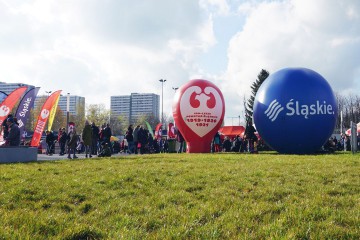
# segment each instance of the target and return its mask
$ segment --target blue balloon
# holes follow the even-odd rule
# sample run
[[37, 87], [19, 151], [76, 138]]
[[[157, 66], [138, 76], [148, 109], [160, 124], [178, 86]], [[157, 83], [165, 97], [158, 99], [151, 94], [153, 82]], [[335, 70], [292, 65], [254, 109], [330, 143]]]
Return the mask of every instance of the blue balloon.
[[304, 68], [285, 68], [272, 74], [263, 82], [256, 95], [254, 103], [253, 114], [254, 123], [259, 134], [268, 145], [280, 153], [297, 154], [307, 154], [317, 152], [329, 138], [334, 130], [338, 111], [336, 98], [328, 82], [319, 74], [312, 70]]

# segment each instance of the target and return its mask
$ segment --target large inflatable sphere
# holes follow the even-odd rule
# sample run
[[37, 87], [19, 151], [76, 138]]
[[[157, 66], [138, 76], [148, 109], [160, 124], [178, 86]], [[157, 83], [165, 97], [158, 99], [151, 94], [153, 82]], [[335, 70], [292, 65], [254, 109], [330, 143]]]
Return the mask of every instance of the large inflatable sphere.
[[331, 135], [335, 127], [338, 109], [336, 99], [332, 90], [328, 82], [319, 74], [312, 70], [304, 68], [285, 68], [270, 75], [263, 83], [257, 92], [254, 104], [253, 113], [254, 123], [259, 134], [264, 141], [272, 148], [280, 153], [297, 154], [309, 154], [318, 151]]
[[209, 81], [201, 79], [195, 79], [188, 82], [179, 88], [175, 95], [173, 105], [173, 115], [176, 126], [183, 136], [187, 144], [187, 153], [208, 153], [211, 149], [211, 142], [215, 134], [222, 124], [225, 112], [225, 102], [222, 93], [218, 87]]

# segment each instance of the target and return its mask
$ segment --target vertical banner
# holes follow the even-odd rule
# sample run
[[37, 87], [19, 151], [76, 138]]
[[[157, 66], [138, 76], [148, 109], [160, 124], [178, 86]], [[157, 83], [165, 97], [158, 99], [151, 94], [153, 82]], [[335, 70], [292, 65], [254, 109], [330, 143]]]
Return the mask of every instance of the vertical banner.
[[174, 139], [176, 137], [175, 132], [174, 124], [173, 123], [169, 123], [168, 126], [168, 138]]
[[16, 89], [8, 95], [0, 105], [0, 125], [1, 125], [11, 111], [14, 106], [20, 99], [23, 94], [27, 89], [27, 87], [21, 87]]
[[47, 130], [51, 131], [52, 126], [56, 113], [56, 109], [57, 111], [58, 103], [60, 98], [60, 94], [55, 100], [55, 101], [52, 108], [51, 109], [49, 118], [48, 123], [48, 128]]
[[152, 138], [154, 138], [154, 135], [153, 130], [150, 124], [148, 123], [150, 122], [145, 121], [145, 123], [147, 127], [147, 130], [148, 128], [150, 135], [151, 133]]
[[6, 97], [5, 98], [0, 105], [0, 128], [1, 126], [0, 133], [0, 140], [2, 141], [4, 140], [3, 137], [2, 125], [4, 121], [11, 112], [14, 106], [19, 100], [23, 94], [27, 89], [27, 87], [21, 87], [16, 89], [12, 92]]
[[58, 90], [50, 95], [46, 100], [38, 117], [38, 119], [35, 127], [33, 136], [31, 142], [30, 146], [36, 147], [38, 146], [47, 121], [49, 117], [51, 109], [55, 103], [61, 92], [61, 90]]
[[20, 136], [23, 136], [23, 133], [25, 129], [25, 125], [30, 114], [31, 109], [33, 109], [34, 105], [35, 99], [40, 88], [38, 87], [36, 88], [32, 88], [25, 94], [20, 103], [18, 107], [15, 115], [17, 119], [19, 126], [18, 124], [20, 131]]
[[155, 129], [155, 137], [156, 139], [160, 139], [162, 136], [162, 123], [158, 123]]

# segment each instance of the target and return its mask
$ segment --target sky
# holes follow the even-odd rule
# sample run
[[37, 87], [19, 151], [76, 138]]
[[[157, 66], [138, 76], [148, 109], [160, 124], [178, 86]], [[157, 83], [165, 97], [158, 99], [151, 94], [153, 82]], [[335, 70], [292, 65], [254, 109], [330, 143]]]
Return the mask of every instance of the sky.
[[157, 0], [0, 0], [0, 82], [24, 83], [41, 87], [39, 94], [43, 94], [47, 91], [63, 90], [63, 94], [79, 95], [86, 98], [86, 104], [105, 104], [106, 108], [110, 108], [110, 96], [125, 95], [132, 93], [155, 93], [161, 96], [161, 79], [168, 80], [163, 84], [164, 98], [164, 115], [171, 115], [174, 92], [173, 88], [181, 86], [192, 79], [206, 79], [218, 86], [224, 95], [226, 108], [225, 117], [225, 125], [236, 125], [244, 120], [243, 99], [250, 96], [250, 87], [263, 68], [271, 73], [287, 67], [302, 67], [309, 68], [319, 73], [328, 81], [335, 92], [343, 95], [360, 93], [360, 0], [274, 0], [270, 1], [252, 0], [181, 0], [177, 1]]

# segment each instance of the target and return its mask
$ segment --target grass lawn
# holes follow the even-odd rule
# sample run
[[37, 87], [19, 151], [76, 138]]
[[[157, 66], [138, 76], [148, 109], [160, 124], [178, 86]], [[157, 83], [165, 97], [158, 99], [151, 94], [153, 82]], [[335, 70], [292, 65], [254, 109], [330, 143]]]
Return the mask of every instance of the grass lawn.
[[262, 153], [257, 155], [243, 154], [161, 154], [85, 160], [67, 160], [19, 164], [0, 164], [0, 239], [270, 239], [360, 239], [360, 156], [343, 153], [328, 155], [283, 155], [272, 153]]

